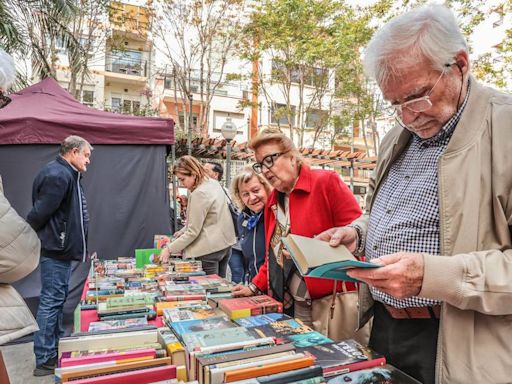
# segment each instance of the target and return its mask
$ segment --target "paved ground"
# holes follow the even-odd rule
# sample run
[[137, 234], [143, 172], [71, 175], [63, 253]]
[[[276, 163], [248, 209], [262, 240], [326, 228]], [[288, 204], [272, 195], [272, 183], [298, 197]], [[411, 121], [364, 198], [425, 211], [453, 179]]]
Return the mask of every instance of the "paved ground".
[[32, 375], [35, 364], [33, 352], [33, 342], [20, 344], [0, 347], [8, 371], [10, 382], [12, 384], [49, 384], [54, 383], [53, 375], [42, 377], [35, 377]]

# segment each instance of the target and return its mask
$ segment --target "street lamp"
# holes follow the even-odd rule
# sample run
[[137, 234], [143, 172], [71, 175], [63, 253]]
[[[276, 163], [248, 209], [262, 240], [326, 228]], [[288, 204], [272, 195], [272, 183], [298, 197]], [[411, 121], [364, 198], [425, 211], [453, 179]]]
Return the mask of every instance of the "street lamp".
[[227, 152], [226, 157], [226, 186], [229, 190], [230, 185], [231, 173], [231, 146], [230, 142], [234, 139], [237, 133], [237, 129], [235, 125], [232, 121], [230, 117], [228, 116], [223, 124], [221, 128], [221, 132], [223, 137], [226, 141], [226, 148]]

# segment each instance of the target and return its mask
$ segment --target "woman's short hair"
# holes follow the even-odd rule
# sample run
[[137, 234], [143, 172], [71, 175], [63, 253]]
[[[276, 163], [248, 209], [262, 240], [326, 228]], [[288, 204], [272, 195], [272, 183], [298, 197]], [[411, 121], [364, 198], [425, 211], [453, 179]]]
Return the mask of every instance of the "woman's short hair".
[[366, 74], [371, 78], [375, 79], [380, 86], [389, 80], [397, 77], [406, 69], [424, 58], [431, 63], [433, 69], [443, 71], [447, 64], [452, 64], [456, 55], [461, 51], [468, 52], [467, 43], [459, 27], [453, 12], [445, 6], [440, 4], [432, 4], [417, 8], [394, 18], [374, 34], [364, 53], [364, 66]]
[[185, 155], [178, 159], [175, 164], [173, 168], [173, 174], [175, 175], [178, 173], [188, 176], [195, 176], [195, 180], [191, 190], [193, 190], [204, 181], [204, 179], [208, 177], [204, 168], [202, 164], [195, 158], [189, 155]]
[[236, 205], [242, 210], [246, 208], [240, 195], [240, 189], [242, 185], [250, 181], [255, 176], [262, 185], [266, 191], [269, 196], [272, 190], [272, 188], [266, 179], [260, 174], [255, 173], [251, 165], [248, 166], [246, 166], [239, 171], [233, 179], [231, 183], [231, 194]]
[[297, 164], [302, 164], [303, 158], [301, 154], [296, 147], [292, 140], [277, 128], [267, 128], [260, 131], [256, 137], [251, 140], [249, 144], [249, 148], [255, 151], [260, 147], [264, 145], [271, 144], [278, 144], [283, 154], [289, 152], [296, 156]]

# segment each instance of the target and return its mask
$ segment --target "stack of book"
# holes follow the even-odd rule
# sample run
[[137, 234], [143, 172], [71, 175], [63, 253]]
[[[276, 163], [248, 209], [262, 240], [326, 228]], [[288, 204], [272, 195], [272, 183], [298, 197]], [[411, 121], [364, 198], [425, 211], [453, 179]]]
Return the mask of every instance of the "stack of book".
[[55, 371], [56, 381], [63, 383], [67, 382], [80, 383], [150, 383], [155, 381], [177, 377], [177, 370], [170, 357], [158, 341], [157, 329], [153, 327], [145, 330], [125, 329], [124, 332], [107, 330], [85, 333], [69, 337], [61, 338], [59, 342], [59, 367]]

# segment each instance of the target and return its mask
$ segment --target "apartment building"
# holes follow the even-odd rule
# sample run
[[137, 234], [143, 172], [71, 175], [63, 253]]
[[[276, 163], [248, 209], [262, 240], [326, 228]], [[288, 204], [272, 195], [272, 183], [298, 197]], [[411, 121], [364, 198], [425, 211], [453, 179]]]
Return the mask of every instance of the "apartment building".
[[[150, 31], [150, 12], [144, 1], [138, 0], [112, 1], [108, 12], [98, 16], [97, 23], [93, 23], [97, 28], [93, 31], [85, 29], [81, 39], [88, 39], [90, 44], [88, 68], [90, 76], [85, 78], [82, 86], [77, 86], [77, 98], [84, 104], [96, 108], [114, 112], [137, 115], [150, 115], [155, 113], [151, 108], [151, 100], [152, 94], [151, 87], [153, 56], [153, 43]], [[59, 65], [57, 73], [57, 79], [64, 88], [68, 89], [71, 76], [65, 51], [59, 50]]]

